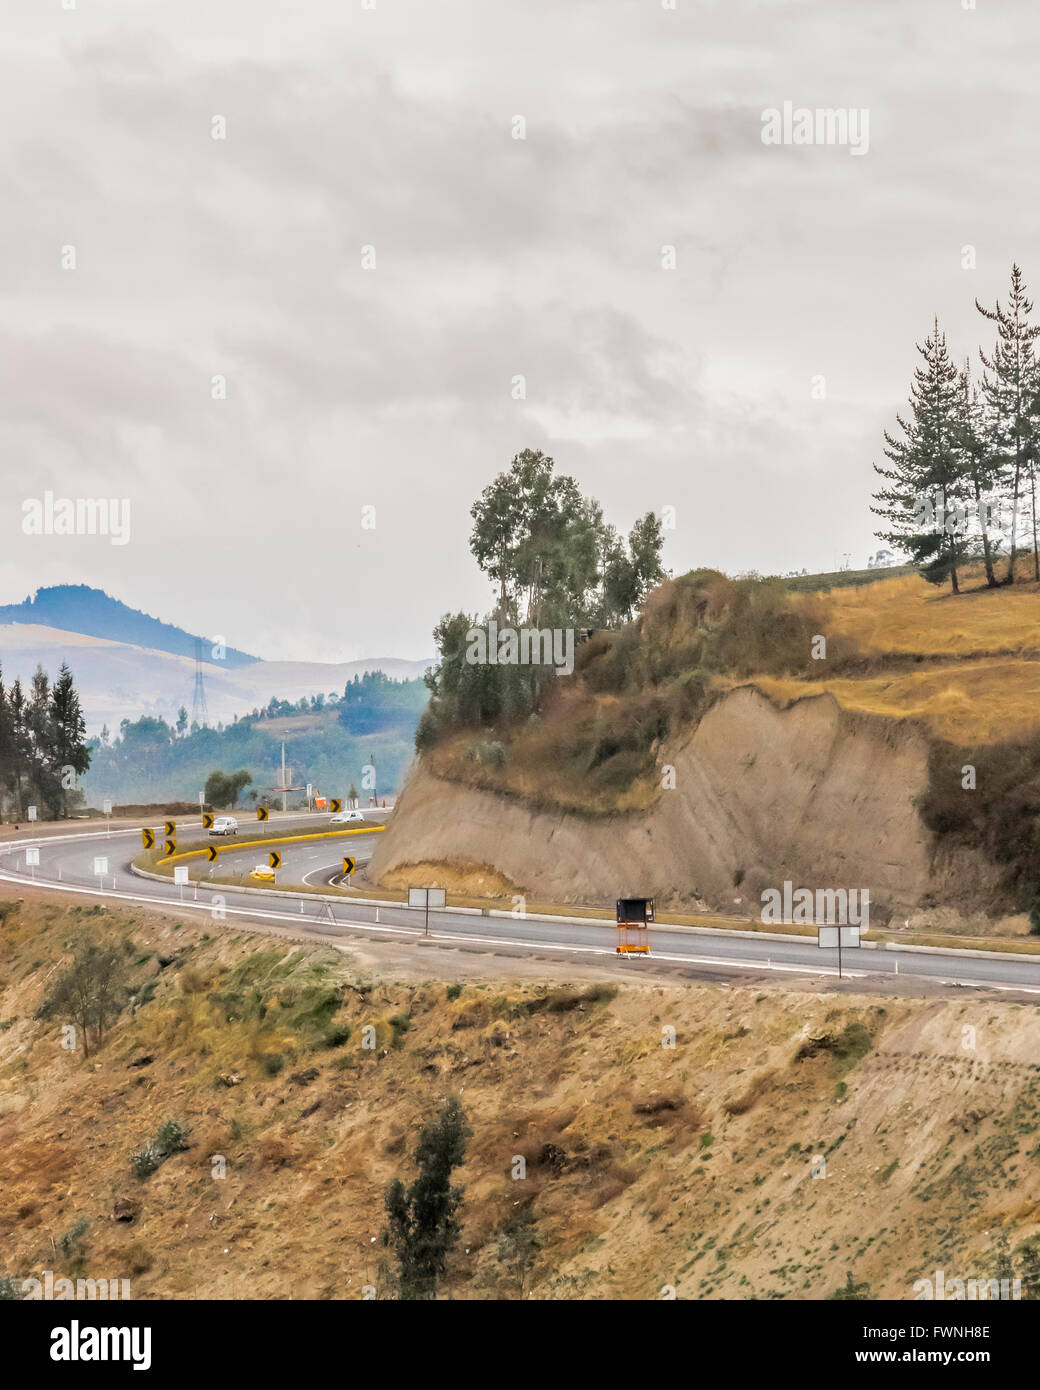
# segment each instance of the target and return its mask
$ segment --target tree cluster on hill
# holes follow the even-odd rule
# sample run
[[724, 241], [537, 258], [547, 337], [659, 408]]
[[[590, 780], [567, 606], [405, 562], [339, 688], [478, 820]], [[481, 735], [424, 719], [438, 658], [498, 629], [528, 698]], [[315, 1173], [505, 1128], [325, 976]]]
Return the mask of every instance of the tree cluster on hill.
[[0, 805], [21, 819], [27, 806], [36, 804], [43, 819], [67, 815], [69, 808], [84, 799], [77, 783], [90, 766], [91, 755], [85, 739], [85, 721], [70, 669], [64, 662], [53, 686], [42, 666], [38, 666], [27, 694], [17, 678], [7, 691], [0, 674]]
[[[1040, 324], [1031, 320], [1033, 309], [1020, 267], [1012, 266], [1009, 300], [989, 310], [976, 300], [978, 311], [997, 328], [992, 350], [978, 349], [983, 372], [976, 380], [968, 359], [958, 368], [936, 319], [925, 343], [916, 345], [921, 358], [911, 386], [908, 413], [897, 416], [898, 432], [885, 434], [884, 452], [891, 466], [873, 465], [884, 481], [875, 495], [872, 510], [886, 525], [876, 536], [909, 555], [927, 579], [937, 584], [950, 580], [954, 594], [960, 592], [959, 569], [981, 559], [989, 586], [1014, 583], [1016, 559], [1024, 552], [1019, 539], [1032, 539], [1033, 577], [1040, 582], [1040, 544], [1038, 540], [1037, 491], [1040, 456], [1040, 364], [1035, 350]], [[1006, 556], [1006, 568], [999, 579], [996, 564]]]
[[[186, 711], [173, 725], [152, 716], [123, 721], [114, 740], [105, 729], [93, 743], [93, 758], [87, 791], [93, 805], [106, 795], [119, 803], [175, 799], [197, 802], [200, 790], [212, 806], [235, 804], [226, 785], [215, 799], [203, 790], [214, 769], [240, 769], [260, 790], [280, 785], [281, 741], [285, 739], [287, 757], [299, 779], [334, 795], [345, 795], [348, 784], [360, 784], [363, 794], [389, 795], [400, 787], [410, 759], [416, 725], [428, 693], [422, 680], [396, 681], [377, 672], [347, 682], [343, 694], [319, 695], [295, 702], [274, 698], [265, 707], [218, 728], [188, 726]], [[375, 781], [362, 773], [374, 761], [377, 771]]]
[[556, 474], [553, 458], [526, 448], [486, 487], [472, 508], [471, 553], [497, 589], [495, 609], [482, 619], [465, 613], [445, 614], [433, 632], [440, 662], [426, 677], [432, 698], [417, 730], [417, 747], [428, 746], [446, 726], [486, 722], [533, 713], [554, 672], [546, 658], [529, 662], [473, 661], [469, 633], [494, 621], [497, 628], [576, 633], [615, 628], [629, 621], [651, 588], [663, 578], [661, 521], [652, 511], [638, 518], [625, 541], [605, 519], [599, 502], [583, 495], [572, 477]]

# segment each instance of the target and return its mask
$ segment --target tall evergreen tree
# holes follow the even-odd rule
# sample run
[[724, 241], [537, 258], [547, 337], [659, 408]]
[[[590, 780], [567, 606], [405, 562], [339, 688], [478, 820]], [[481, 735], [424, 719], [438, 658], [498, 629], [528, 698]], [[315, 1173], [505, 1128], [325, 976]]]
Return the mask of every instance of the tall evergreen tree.
[[881, 539], [909, 553], [927, 580], [939, 584], [950, 578], [954, 594], [959, 592], [958, 568], [970, 553], [961, 505], [970, 490], [962, 470], [962, 455], [959, 443], [960, 406], [957, 368], [949, 356], [945, 339], [935, 319], [932, 334], [916, 348], [924, 361], [916, 367], [910, 393], [908, 418], [897, 416], [902, 438], [885, 431], [885, 454], [893, 465], [890, 469], [874, 464], [875, 471], [889, 484], [876, 492], [871, 510], [888, 523], [888, 529], [874, 533]]
[[991, 435], [989, 442], [992, 454], [1003, 460], [1010, 475], [1012, 488], [1009, 565], [1005, 583], [1013, 583], [1018, 545], [1018, 511], [1024, 482], [1028, 477], [1033, 504], [1034, 576], [1040, 581], [1040, 555], [1038, 551], [1036, 519], [1036, 451], [1035, 444], [1037, 413], [1040, 402], [1040, 382], [1033, 344], [1040, 333], [1040, 326], [1029, 321], [1033, 309], [1020, 268], [1014, 264], [1011, 273], [1011, 289], [1006, 309], [997, 301], [992, 312], [975, 300], [979, 312], [997, 325], [997, 342], [989, 355], [980, 349], [980, 357], [987, 371], [983, 378], [983, 393], [987, 401]]
[[23, 783], [30, 764], [30, 741], [27, 704], [20, 680], [16, 676], [8, 698], [8, 706], [10, 715], [11, 783], [19, 820], [24, 815]]
[[12, 788], [14, 753], [12, 725], [8, 701], [2, 678], [2, 670], [0, 670], [0, 803], [5, 793]]
[[53, 733], [53, 756], [58, 769], [63, 815], [68, 815], [69, 769], [79, 778], [88, 770], [90, 765], [90, 752], [85, 739], [85, 723], [78, 693], [75, 689], [72, 674], [67, 664], [63, 662], [51, 693], [51, 725]]
[[990, 533], [991, 522], [990, 507], [1003, 480], [1003, 468], [1000, 456], [992, 454], [987, 446], [983, 404], [979, 397], [978, 389], [971, 377], [970, 365], [967, 361], [958, 378], [957, 444], [961, 454], [961, 471], [969, 484], [974, 498], [987, 582], [991, 588], [997, 585], [993, 562], [995, 551], [999, 544]]

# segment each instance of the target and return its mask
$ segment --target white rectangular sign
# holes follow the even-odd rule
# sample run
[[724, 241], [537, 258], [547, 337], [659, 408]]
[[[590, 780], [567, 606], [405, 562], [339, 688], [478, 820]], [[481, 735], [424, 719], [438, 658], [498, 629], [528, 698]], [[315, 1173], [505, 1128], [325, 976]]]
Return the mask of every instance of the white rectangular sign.
[[109, 871], [108, 866], [108, 860], [107, 856], [95, 856], [93, 862], [93, 871], [94, 875], [99, 877], [107, 875]]
[[40, 862], [38, 848], [27, 848], [25, 860], [27, 866], [38, 866]]
[[174, 866], [174, 881], [175, 885], [183, 885], [189, 883], [189, 873], [188, 866]]
[[112, 813], [112, 801], [106, 798], [103, 802], [103, 814], [109, 817]]
[[33, 822], [37, 820], [37, 807], [33, 805], [34, 806], [29, 806], [27, 812], [29, 821]]
[[417, 888], [409, 888], [408, 906], [413, 907], [445, 907], [445, 890], [433, 888], [429, 889]]
[[838, 949], [839, 943], [839, 931], [841, 948], [856, 948], [860, 946], [860, 927], [851, 925], [837, 926], [818, 925], [818, 946], [822, 948]]

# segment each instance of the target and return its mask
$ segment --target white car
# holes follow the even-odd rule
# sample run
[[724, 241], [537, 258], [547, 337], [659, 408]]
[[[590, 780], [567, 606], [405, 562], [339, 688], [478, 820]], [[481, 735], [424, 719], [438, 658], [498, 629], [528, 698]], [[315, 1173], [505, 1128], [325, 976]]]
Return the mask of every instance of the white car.
[[359, 809], [352, 809], [332, 815], [329, 824], [343, 824], [360, 822], [365, 823], [365, 817]]
[[238, 825], [237, 819], [231, 816], [219, 816], [214, 821], [213, 826], [209, 832], [211, 836], [218, 835], [229, 835], [237, 833]]

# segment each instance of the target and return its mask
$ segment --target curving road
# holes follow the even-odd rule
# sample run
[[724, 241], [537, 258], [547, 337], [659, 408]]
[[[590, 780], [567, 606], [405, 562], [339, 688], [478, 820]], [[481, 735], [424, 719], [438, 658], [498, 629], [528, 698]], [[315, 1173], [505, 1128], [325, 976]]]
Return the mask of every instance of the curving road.
[[[186, 888], [132, 874], [129, 861], [141, 850], [140, 826], [131, 829], [50, 833], [37, 839], [0, 842], [0, 881], [23, 884], [31, 881], [58, 894], [75, 894], [130, 903], [190, 904], [213, 913], [215, 920], [286, 926], [330, 940], [364, 936], [413, 940], [424, 936], [424, 912], [401, 905], [293, 893], [291, 884], [314, 888], [341, 881], [341, 857], [346, 854], [368, 860], [377, 837], [361, 835], [278, 846], [284, 857], [278, 886], [243, 890], [223, 885], [208, 889], [193, 881]], [[613, 924], [576, 917], [514, 916], [507, 912], [451, 908], [430, 911], [429, 945], [501, 948], [512, 954], [566, 955], [612, 961], [628, 974], [641, 968], [645, 960], [615, 957]], [[810, 941], [719, 929], [652, 928], [653, 964], [690, 969], [702, 978], [733, 979], [753, 974], [834, 977], [837, 973], [834, 951], [821, 951]], [[870, 980], [892, 992], [920, 992], [921, 986], [996, 989], [1034, 1001], [1040, 993], [1040, 960], [966, 952], [863, 949], [843, 952], [845, 976], [852, 982]], [[235, 850], [234, 841], [220, 841], [222, 871], [241, 873], [266, 860], [266, 848]], [[267, 828], [302, 834], [328, 828], [328, 816], [275, 815]], [[205, 839], [200, 820], [177, 822], [183, 838]], [[188, 868], [204, 882], [209, 873], [205, 861], [191, 860]], [[40, 863], [35, 869], [26, 864], [26, 848], [38, 847]], [[254, 823], [242, 821], [238, 838], [248, 838]], [[95, 859], [107, 858], [107, 871], [95, 876]]]

